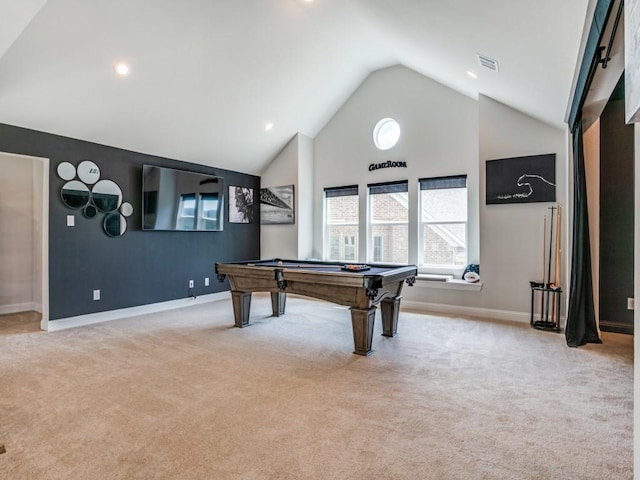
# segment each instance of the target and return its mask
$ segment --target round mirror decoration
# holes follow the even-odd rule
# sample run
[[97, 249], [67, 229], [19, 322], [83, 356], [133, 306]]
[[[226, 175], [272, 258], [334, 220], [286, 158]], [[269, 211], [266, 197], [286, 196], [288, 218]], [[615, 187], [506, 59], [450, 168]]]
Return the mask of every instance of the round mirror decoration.
[[120, 208], [120, 212], [123, 216], [128, 217], [133, 214], [133, 208], [132, 204], [128, 202], [123, 202]]
[[120, 206], [122, 202], [122, 192], [119, 186], [114, 182], [110, 180], [101, 180], [95, 184], [92, 189], [92, 202], [99, 211], [107, 213], [116, 211]]
[[60, 178], [66, 181], [72, 180], [76, 175], [76, 169], [74, 165], [69, 162], [64, 161], [57, 165], [57, 173]]
[[85, 217], [88, 218], [92, 218], [96, 216], [97, 212], [97, 210], [95, 206], [91, 204], [90, 204], [86, 206], [85, 205], [83, 212]]
[[125, 217], [119, 213], [114, 212], [106, 215], [104, 219], [103, 226], [105, 232], [108, 236], [112, 237], [116, 237], [122, 235], [126, 232], [127, 226], [127, 222]]
[[100, 170], [98, 166], [93, 162], [88, 160], [83, 160], [78, 166], [77, 173], [79, 178], [85, 183], [90, 185], [95, 184], [99, 180], [100, 176]]
[[64, 204], [68, 207], [74, 209], [80, 209], [85, 207], [89, 203], [90, 197], [90, 192], [88, 187], [82, 182], [75, 180], [73, 180], [68, 182], [62, 187], [61, 194]]
[[[72, 209], [81, 209], [85, 218], [90, 219], [95, 217], [100, 213], [104, 214], [102, 221], [103, 229], [108, 236], [115, 237], [123, 235], [127, 229], [126, 217], [133, 215], [133, 205], [129, 202], [123, 202], [123, 194], [121, 188], [114, 181], [106, 179], [100, 180], [100, 169], [93, 161], [83, 160], [77, 167], [66, 161], [59, 163], [56, 169], [58, 175], [61, 179], [66, 181], [61, 190], [61, 197], [65, 206]], [[77, 174], [78, 180], [74, 180]]]

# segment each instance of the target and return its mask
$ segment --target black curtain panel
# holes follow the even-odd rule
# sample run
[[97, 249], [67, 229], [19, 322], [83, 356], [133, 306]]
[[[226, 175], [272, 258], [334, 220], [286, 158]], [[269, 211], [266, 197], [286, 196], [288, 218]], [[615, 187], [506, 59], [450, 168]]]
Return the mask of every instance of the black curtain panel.
[[568, 347], [576, 347], [589, 343], [601, 343], [595, 319], [593, 291], [588, 214], [583, 143], [583, 131], [582, 122], [578, 121], [573, 132], [574, 182], [574, 213], [573, 222], [571, 276], [568, 312], [565, 330], [565, 335]]

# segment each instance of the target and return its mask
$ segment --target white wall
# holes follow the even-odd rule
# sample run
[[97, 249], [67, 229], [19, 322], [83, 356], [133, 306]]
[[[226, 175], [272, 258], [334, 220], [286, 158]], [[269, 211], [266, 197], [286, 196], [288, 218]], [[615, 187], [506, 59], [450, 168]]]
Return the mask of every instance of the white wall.
[[[481, 201], [480, 216], [481, 261], [480, 267], [483, 286], [478, 305], [486, 308], [518, 312], [530, 312], [530, 292], [529, 281], [542, 281], [544, 216], [549, 214], [550, 203], [511, 204], [505, 205], [487, 205]], [[549, 153], [556, 153], [556, 198], [563, 210], [561, 229], [563, 255], [568, 253], [568, 217], [567, 186], [567, 132], [542, 123], [488, 97], [482, 95], [479, 99], [480, 111], [480, 150], [481, 190], [484, 197], [485, 166], [486, 160]], [[562, 292], [567, 292], [566, 271], [562, 271]], [[566, 254], [562, 262], [566, 265]]]
[[592, 262], [592, 281], [594, 297], [594, 311], [597, 323], [599, 320], [599, 281], [600, 219], [600, 122], [599, 118], [583, 133], [583, 139], [585, 163], [585, 170], [587, 194], [588, 214], [590, 238], [590, 250]]
[[271, 258], [303, 259], [312, 257], [312, 225], [313, 203], [312, 186], [313, 164], [313, 140], [301, 134], [297, 134], [274, 159], [261, 174], [261, 188], [289, 185], [294, 185], [295, 205], [295, 224], [289, 225], [261, 225], [261, 259]]
[[[469, 211], [470, 261], [477, 261], [479, 257], [478, 244], [478, 125], [477, 102], [452, 90], [405, 67], [395, 66], [372, 73], [354, 93], [315, 138], [314, 152], [314, 231], [313, 252], [316, 257], [323, 256], [323, 188], [358, 184], [361, 194], [361, 220], [367, 208], [363, 193], [367, 192], [367, 184], [399, 180], [409, 180], [409, 216], [418, 219], [418, 178], [467, 174], [470, 200]], [[391, 117], [398, 121], [402, 134], [397, 145], [389, 151], [378, 151], [373, 142], [373, 130], [377, 122], [384, 117]], [[369, 164], [387, 161], [406, 161], [408, 168], [391, 168], [368, 171]], [[359, 262], [367, 261], [364, 243], [366, 236], [366, 223], [361, 221], [360, 231]], [[410, 232], [410, 251], [417, 252], [417, 229]], [[408, 262], [417, 263], [416, 255], [412, 255]]]
[[[401, 65], [372, 73], [315, 138], [314, 161], [314, 256], [321, 257], [323, 241], [323, 188], [358, 183], [361, 192], [366, 192], [367, 183], [409, 179], [410, 215], [417, 216], [418, 178], [444, 175], [467, 174], [469, 189], [469, 263], [479, 262], [483, 286], [481, 291], [416, 287], [404, 289], [405, 303], [426, 305], [428, 309], [491, 314], [505, 312], [501, 317], [528, 320], [530, 305], [530, 281], [540, 281], [542, 270], [543, 218], [550, 204], [485, 205], [484, 174], [486, 160], [549, 153], [556, 153], [557, 199], [567, 211], [567, 132], [540, 122], [487, 97], [474, 101]], [[400, 123], [402, 134], [399, 144], [388, 152], [376, 150], [372, 140], [372, 130], [379, 119], [391, 116]], [[402, 160], [407, 162], [408, 168], [367, 171], [368, 164], [386, 160]], [[568, 253], [566, 214], [563, 223], [563, 251]], [[361, 237], [359, 261], [365, 261]], [[366, 227], [361, 225], [360, 237], [366, 236]], [[417, 242], [417, 232], [410, 232], [413, 242]], [[566, 293], [566, 274], [561, 284]], [[416, 263], [418, 258], [409, 258], [410, 263]], [[361, 202], [361, 208], [366, 208], [366, 202]]]
[[[43, 186], [45, 180], [44, 173], [45, 167], [48, 168], [48, 161], [44, 162], [41, 160], [31, 160], [32, 168], [33, 204], [32, 216], [33, 244], [32, 256], [33, 262], [32, 269], [32, 277], [34, 281], [34, 289], [33, 294], [34, 310], [44, 313], [43, 282], [44, 281], [45, 269], [44, 253], [45, 245], [44, 237], [47, 230], [43, 224], [48, 220], [48, 215], [45, 216], [43, 207], [46, 201], [48, 206], [48, 192], [45, 197]], [[48, 175], [45, 182], [48, 184]]]
[[297, 259], [313, 258], [313, 213], [314, 209], [313, 178], [314, 156], [313, 149], [314, 141], [309, 137], [298, 133], [298, 178], [296, 189], [298, 193], [297, 198], [298, 202], [296, 220], [298, 227], [298, 244]]
[[38, 260], [34, 255], [39, 245], [39, 238], [36, 242], [36, 230], [40, 221], [38, 217], [42, 204], [38, 203], [42, 197], [34, 192], [34, 170], [39, 167], [34, 160], [24, 157], [0, 153], [0, 168], [2, 172], [0, 176], [0, 313], [9, 313], [37, 309], [36, 305], [42, 301], [39, 287], [40, 283]]

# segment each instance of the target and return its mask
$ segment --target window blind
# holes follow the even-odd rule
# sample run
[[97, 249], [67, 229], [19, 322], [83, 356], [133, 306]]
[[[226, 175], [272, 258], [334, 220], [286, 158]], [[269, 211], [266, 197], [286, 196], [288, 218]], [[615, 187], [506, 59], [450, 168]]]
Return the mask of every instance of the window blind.
[[466, 179], [467, 179], [466, 175], [460, 175], [456, 176], [452, 176], [428, 178], [419, 179], [420, 189], [421, 190], [449, 189], [452, 188], [467, 188]]
[[326, 199], [327, 198], [347, 196], [358, 195], [358, 185], [349, 185], [351, 186], [333, 187], [329, 187], [324, 189]]
[[372, 184], [368, 184], [369, 194], [401, 193], [408, 192], [408, 181], [402, 181], [400, 182], [389, 182]]

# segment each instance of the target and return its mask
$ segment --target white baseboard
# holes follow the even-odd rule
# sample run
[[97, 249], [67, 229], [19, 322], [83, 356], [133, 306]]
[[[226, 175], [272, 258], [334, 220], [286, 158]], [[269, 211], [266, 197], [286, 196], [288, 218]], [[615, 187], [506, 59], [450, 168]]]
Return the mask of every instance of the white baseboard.
[[[55, 331], [109, 321], [185, 307], [196, 304], [206, 303], [230, 299], [230, 291], [225, 291], [212, 294], [199, 296], [195, 299], [181, 299], [134, 307], [78, 316], [55, 320], [43, 321], [41, 326], [42, 330]], [[530, 324], [530, 312], [522, 312], [443, 304], [413, 301], [403, 299], [400, 308], [430, 314], [441, 314], [481, 318]], [[33, 304], [24, 304], [20, 304], [21, 309], [9, 313], [20, 311], [36, 310]], [[7, 307], [0, 307], [0, 314], [4, 311], [1, 309]], [[561, 317], [562, 326], [564, 317]], [[22, 308], [27, 305], [29, 308]]]
[[0, 305], [0, 315], [17, 313], [31, 311], [36, 311], [41, 312], [41, 306], [34, 302], [26, 302], [22, 303], [7, 305]]
[[521, 312], [473, 307], [468, 307], [456, 305], [441, 304], [412, 301], [406, 301], [404, 298], [401, 303], [401, 308], [405, 308], [409, 310], [413, 310], [425, 313], [436, 313], [452, 315], [457, 315], [492, 319], [504, 321], [511, 321], [525, 323], [530, 323], [530, 312]]
[[42, 322], [41, 329], [49, 331], [57, 331], [65, 329], [105, 322], [141, 315], [169, 310], [194, 305], [230, 299], [230, 291], [225, 291], [216, 293], [198, 296], [194, 299], [190, 298], [180, 299], [164, 302], [121, 309], [95, 313]]

